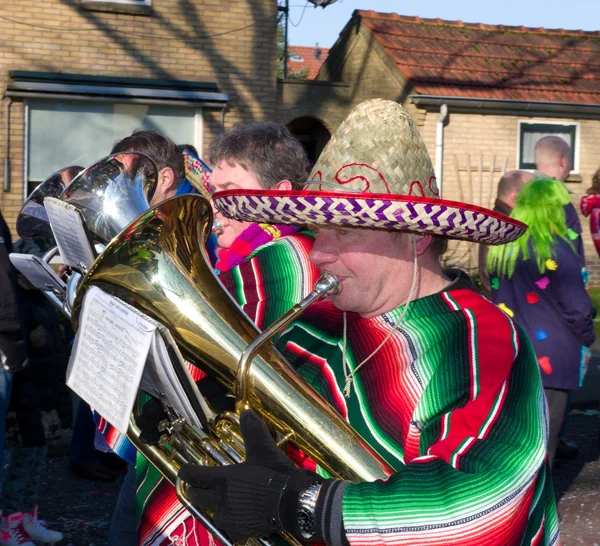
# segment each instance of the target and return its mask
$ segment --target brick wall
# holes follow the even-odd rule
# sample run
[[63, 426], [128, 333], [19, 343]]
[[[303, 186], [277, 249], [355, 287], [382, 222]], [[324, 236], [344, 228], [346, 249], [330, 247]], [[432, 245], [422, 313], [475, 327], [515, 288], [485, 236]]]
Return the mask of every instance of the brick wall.
[[[498, 182], [505, 167], [509, 170], [517, 168], [517, 147], [519, 131], [518, 122], [523, 121], [545, 123], [560, 122], [578, 122], [580, 127], [579, 181], [567, 182], [567, 187], [571, 193], [571, 200], [578, 212], [580, 198], [591, 184], [591, 178], [600, 165], [596, 151], [600, 145], [600, 120], [594, 120], [518, 115], [488, 115], [464, 113], [454, 113], [450, 110], [447, 126], [444, 131], [443, 196], [448, 199], [457, 199], [493, 207]], [[589, 220], [581, 216], [586, 256], [590, 273], [590, 285], [600, 286], [600, 263], [589, 232]], [[440, 112], [419, 110], [422, 123], [420, 131], [435, 163], [436, 125]], [[472, 265], [477, 253], [476, 246], [469, 252], [465, 244], [454, 255], [464, 265]], [[490, 171], [495, 156], [495, 172], [490, 182]], [[483, 168], [481, 178], [479, 171], [480, 162]], [[469, 185], [469, 159], [471, 176]], [[460, 172], [457, 176], [457, 164]]]
[[[277, 8], [275, 0], [193, 0], [183, 3], [179, 0], [153, 0], [151, 15], [90, 11], [83, 8], [78, 0], [12, 0], [0, 3], [0, 92], [4, 95], [10, 70], [19, 70], [76, 73], [91, 75], [190, 80], [217, 83], [220, 91], [229, 95], [229, 104], [225, 118], [226, 128], [235, 123], [271, 119], [275, 116], [276, 94], [276, 34]], [[10, 106], [9, 156], [11, 167], [10, 192], [0, 192], [0, 207], [14, 233], [13, 223], [21, 204], [23, 192], [23, 103], [15, 99]], [[203, 138], [204, 156], [211, 140], [221, 127], [221, 111], [204, 110]], [[0, 158], [4, 159], [7, 146], [6, 123], [6, 98], [0, 112]], [[99, 151], [99, 158], [108, 151]]]

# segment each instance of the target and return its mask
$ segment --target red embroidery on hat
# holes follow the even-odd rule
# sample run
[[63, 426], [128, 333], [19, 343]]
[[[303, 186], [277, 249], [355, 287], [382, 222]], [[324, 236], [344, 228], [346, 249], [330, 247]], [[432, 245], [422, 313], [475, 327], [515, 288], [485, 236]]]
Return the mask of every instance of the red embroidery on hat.
[[[323, 180], [322, 175], [322, 171], [317, 171], [311, 179], [312, 180], [317, 180], [321, 181]], [[318, 191], [322, 191], [323, 190], [323, 186], [319, 184]], [[310, 190], [310, 185], [309, 188]]]
[[410, 196], [415, 195], [417, 195], [417, 193], [413, 193], [413, 188], [417, 187], [419, 192], [418, 195], [422, 197], [425, 197], [425, 193], [420, 181], [416, 180], [411, 183], [408, 195]]
[[429, 178], [428, 185], [429, 189], [436, 197], [439, 196], [439, 191], [436, 187], [434, 190], [434, 185], [432, 184], [436, 183], [436, 179], [435, 176], [433, 176]]
[[[354, 163], [342, 166], [337, 172], [334, 179], [341, 185], [346, 185], [358, 179], [364, 181], [364, 187], [358, 189], [364, 192], [368, 191], [371, 185], [369, 178], [373, 176], [373, 173], [377, 174], [380, 180], [384, 183], [387, 193], [392, 193], [384, 176], [376, 169], [366, 164]], [[359, 167], [363, 167], [371, 172], [366, 172], [365, 175], [357, 174], [348, 179], [344, 179], [340, 177], [343, 170], [352, 167], [354, 168]]]

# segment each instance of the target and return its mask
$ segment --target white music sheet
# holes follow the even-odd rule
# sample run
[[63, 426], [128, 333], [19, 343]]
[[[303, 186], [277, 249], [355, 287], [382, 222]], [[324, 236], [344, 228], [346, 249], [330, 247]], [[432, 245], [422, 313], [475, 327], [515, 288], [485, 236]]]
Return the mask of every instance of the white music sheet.
[[43, 202], [49, 218], [50, 223], [59, 251], [64, 263], [81, 271], [85, 271], [91, 266], [95, 259], [94, 251], [84, 226], [84, 221], [79, 210], [72, 205], [53, 197], [46, 197]]
[[161, 324], [120, 300], [93, 286], [84, 297], [80, 319], [80, 323], [67, 372], [67, 385], [122, 433], [126, 434], [129, 420], [135, 401], [137, 393], [140, 388], [154, 396], [162, 399], [192, 424], [201, 427], [201, 423], [174, 368], [179, 365], [184, 372], [183, 380], [189, 393], [193, 392], [205, 414], [209, 411], [185, 367], [184, 360], [168, 330]]
[[80, 325], [67, 372], [67, 385], [88, 403], [120, 432], [126, 434], [130, 417], [152, 340], [156, 331], [156, 325], [141, 314], [96, 287], [91, 287], [85, 296], [80, 319]]

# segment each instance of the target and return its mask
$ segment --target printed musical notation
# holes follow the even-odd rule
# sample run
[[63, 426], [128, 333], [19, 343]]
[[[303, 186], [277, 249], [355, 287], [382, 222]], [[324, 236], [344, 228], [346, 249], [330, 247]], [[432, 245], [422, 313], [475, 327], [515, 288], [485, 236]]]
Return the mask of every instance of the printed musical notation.
[[51, 227], [64, 264], [84, 272], [91, 266], [95, 259], [95, 253], [84, 226], [84, 221], [78, 209], [72, 205], [55, 198], [45, 197], [44, 203], [50, 222]]

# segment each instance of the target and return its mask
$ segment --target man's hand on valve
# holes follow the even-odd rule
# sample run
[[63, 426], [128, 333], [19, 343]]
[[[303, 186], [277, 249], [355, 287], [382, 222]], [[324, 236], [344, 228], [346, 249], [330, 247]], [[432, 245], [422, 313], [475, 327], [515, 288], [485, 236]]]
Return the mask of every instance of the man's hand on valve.
[[179, 477], [188, 484], [188, 493], [195, 506], [213, 511], [215, 524], [229, 535], [233, 541], [240, 542], [248, 538], [264, 537], [283, 530], [302, 540], [325, 542], [324, 523], [330, 515], [331, 508], [326, 501], [331, 493], [347, 483], [339, 480], [325, 480], [311, 470], [296, 468], [292, 462], [278, 447], [266, 426], [254, 411], [248, 410], [243, 412], [240, 419], [241, 431], [246, 450], [246, 459], [244, 463], [215, 467], [186, 464], [179, 470]]

